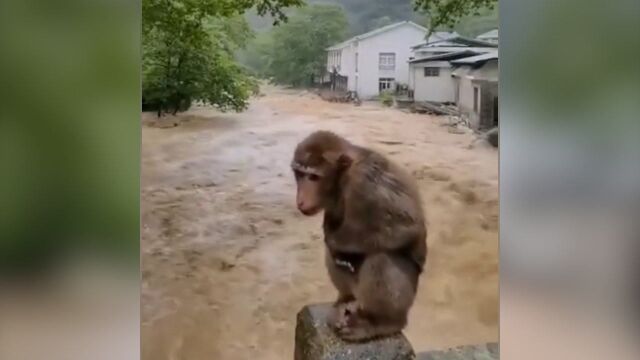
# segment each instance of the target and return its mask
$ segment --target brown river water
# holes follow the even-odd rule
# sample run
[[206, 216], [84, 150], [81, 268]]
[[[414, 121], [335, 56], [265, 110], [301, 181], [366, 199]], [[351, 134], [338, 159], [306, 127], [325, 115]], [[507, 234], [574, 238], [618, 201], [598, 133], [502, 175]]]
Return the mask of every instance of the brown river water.
[[142, 360], [293, 359], [295, 315], [305, 304], [335, 300], [335, 292], [324, 269], [321, 216], [306, 218], [295, 208], [295, 183], [288, 166], [296, 143], [315, 129], [329, 129], [348, 138], [351, 142], [375, 148], [410, 170], [418, 180], [429, 225], [429, 258], [405, 333], [417, 351], [498, 340], [498, 150], [480, 145], [469, 148], [475, 135], [448, 133], [442, 117], [413, 114], [367, 102], [360, 106], [325, 102], [309, 92], [266, 87], [265, 96], [254, 98], [247, 112], [223, 114], [209, 107], [197, 107], [175, 119], [181, 124], [168, 129], [153, 125], [152, 114], [143, 114], [141, 207], [142, 211]]

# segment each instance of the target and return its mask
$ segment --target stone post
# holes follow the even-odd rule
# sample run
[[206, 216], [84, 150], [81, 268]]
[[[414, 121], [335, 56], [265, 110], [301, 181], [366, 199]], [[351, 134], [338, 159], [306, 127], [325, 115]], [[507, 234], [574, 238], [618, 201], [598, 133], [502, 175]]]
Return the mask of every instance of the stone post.
[[415, 360], [415, 354], [408, 340], [401, 334], [394, 336], [362, 343], [349, 343], [338, 338], [327, 324], [327, 319], [331, 309], [331, 304], [318, 304], [306, 306], [298, 313], [295, 340], [295, 360]]

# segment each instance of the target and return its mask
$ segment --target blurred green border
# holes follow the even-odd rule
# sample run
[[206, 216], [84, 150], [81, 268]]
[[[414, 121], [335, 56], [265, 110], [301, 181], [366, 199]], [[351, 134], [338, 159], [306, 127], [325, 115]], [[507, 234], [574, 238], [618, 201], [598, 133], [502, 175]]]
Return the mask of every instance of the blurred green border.
[[0, 272], [5, 275], [47, 270], [71, 257], [89, 255], [138, 271], [139, 254], [140, 108], [140, 1], [65, 1], [61, 2], [8, 0], [0, 3], [0, 75], [2, 86], [0, 113]]

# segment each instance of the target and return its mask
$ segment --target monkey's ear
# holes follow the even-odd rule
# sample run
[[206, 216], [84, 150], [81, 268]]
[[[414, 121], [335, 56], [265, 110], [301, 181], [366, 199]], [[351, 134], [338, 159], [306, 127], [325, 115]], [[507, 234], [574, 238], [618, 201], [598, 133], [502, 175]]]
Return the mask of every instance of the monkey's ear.
[[342, 152], [333, 151], [335, 152], [325, 152], [322, 156], [326, 162], [338, 168], [345, 168], [350, 166], [352, 160], [349, 156]]
[[346, 169], [350, 167], [353, 161], [351, 157], [347, 154], [343, 152], [327, 152], [323, 154], [323, 158], [330, 164], [336, 167], [337, 169], [342, 170]]

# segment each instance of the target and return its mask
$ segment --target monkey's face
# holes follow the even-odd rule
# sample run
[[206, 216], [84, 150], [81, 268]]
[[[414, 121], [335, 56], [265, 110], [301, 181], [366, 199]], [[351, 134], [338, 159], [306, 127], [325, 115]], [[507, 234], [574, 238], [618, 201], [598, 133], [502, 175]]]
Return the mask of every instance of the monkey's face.
[[324, 179], [321, 173], [311, 172], [298, 169], [294, 169], [297, 186], [297, 192], [296, 201], [299, 211], [306, 216], [312, 216], [317, 214], [324, 208], [323, 203], [323, 195], [322, 186]]
[[308, 216], [314, 216], [331, 204], [338, 194], [335, 188], [337, 181], [341, 175], [351, 164], [351, 159], [346, 153], [350, 146], [347, 141], [334, 134], [324, 131], [318, 131], [310, 135], [296, 147], [291, 165], [295, 175], [297, 186], [297, 206], [301, 213]]

